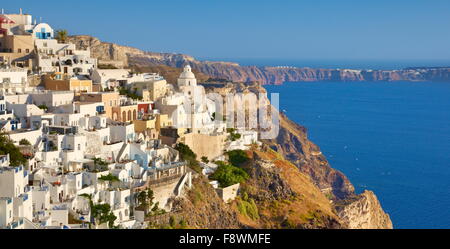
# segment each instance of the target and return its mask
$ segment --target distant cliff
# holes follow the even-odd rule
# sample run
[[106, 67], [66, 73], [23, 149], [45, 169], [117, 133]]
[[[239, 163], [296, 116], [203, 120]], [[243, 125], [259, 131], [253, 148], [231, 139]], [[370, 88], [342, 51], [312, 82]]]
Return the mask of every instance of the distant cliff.
[[186, 64], [190, 64], [193, 69], [206, 75], [213, 79], [221, 79], [236, 82], [258, 82], [264, 84], [281, 84], [285, 82], [344, 81], [440, 81], [450, 81], [450, 67], [426, 67], [408, 68], [400, 70], [362, 70], [340, 69], [321, 69], [286, 67], [269, 67], [241, 66], [236, 63], [228, 62], [198, 61], [192, 56], [181, 54], [147, 52], [134, 48], [101, 41], [93, 36], [70, 36], [69, 41], [76, 44], [78, 48], [85, 48], [90, 47], [93, 56], [99, 59], [100, 63], [108, 63], [112, 61], [119, 61], [125, 66], [130, 67], [134, 66], [146, 68], [145, 67], [161, 65], [179, 68]]

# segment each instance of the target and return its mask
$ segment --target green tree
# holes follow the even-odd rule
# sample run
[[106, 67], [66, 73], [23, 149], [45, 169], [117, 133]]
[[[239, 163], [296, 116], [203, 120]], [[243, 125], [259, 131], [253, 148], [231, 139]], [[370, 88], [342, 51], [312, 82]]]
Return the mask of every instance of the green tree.
[[236, 134], [236, 129], [232, 128], [227, 128], [227, 132], [231, 135], [229, 135], [229, 139], [232, 141], [235, 141], [241, 138], [241, 134], [237, 133]]
[[228, 161], [233, 165], [239, 167], [243, 166], [243, 165], [249, 161], [249, 158], [246, 152], [242, 150], [233, 150], [226, 153], [228, 156]]
[[63, 29], [64, 30], [58, 30], [56, 33], [56, 41], [57, 39], [59, 43], [66, 43], [68, 35], [68, 31]]
[[148, 208], [147, 192], [146, 191], [142, 191], [138, 193], [137, 198], [139, 204], [139, 208], [140, 208], [144, 209], [144, 213], [147, 214]]
[[97, 220], [98, 220], [99, 225], [100, 224], [108, 223], [108, 227], [113, 228], [114, 226], [114, 221], [118, 218], [112, 213], [111, 208], [112, 207], [108, 204], [95, 204], [97, 205], [93, 205], [91, 215]]
[[90, 229], [92, 223], [96, 223], [101, 224], [107, 223], [109, 228], [114, 228], [114, 222], [117, 218], [112, 212], [109, 204], [94, 204], [92, 200], [92, 196], [88, 194], [82, 194], [78, 196], [80, 196], [85, 198], [88, 199], [90, 209], [91, 213], [91, 219], [89, 225]]
[[249, 175], [242, 169], [222, 161], [215, 161], [218, 166], [217, 170], [209, 177], [213, 180], [217, 180], [219, 183], [220, 187], [224, 188], [233, 185], [237, 183], [241, 183], [248, 179]]
[[122, 87], [122, 88], [119, 89], [119, 93], [120, 95], [124, 95], [134, 100], [142, 100], [143, 98], [144, 97], [137, 95], [139, 94], [136, 94], [137, 89], [135, 89], [135, 92], [131, 92], [127, 89]]
[[24, 138], [25, 139], [21, 139], [19, 142], [19, 145], [27, 145], [28, 146], [32, 144], [28, 141], [28, 140]]
[[48, 107], [45, 105], [39, 105], [38, 108], [43, 110], [46, 111], [48, 110]]
[[164, 213], [164, 211], [159, 209], [159, 202], [154, 203], [154, 193], [152, 189], [148, 188], [147, 191], [142, 191], [137, 194], [138, 206], [139, 204], [138, 208], [143, 209], [146, 216], [147, 215], [156, 215]]
[[209, 163], [209, 161], [207, 157], [206, 156], [202, 156], [201, 159], [203, 163]]
[[4, 134], [0, 134], [0, 155], [5, 155], [9, 154], [10, 158], [10, 165], [13, 166], [25, 165], [27, 162], [27, 160], [20, 151], [18, 147], [17, 148], [11, 140], [10, 140], [8, 136]]
[[154, 203], [153, 204], [154, 198], [154, 193], [152, 189], [150, 188], [148, 188], [147, 191], [147, 199], [150, 207], [152, 207]]
[[196, 172], [201, 173], [201, 169], [202, 170], [196, 158], [197, 158], [197, 155], [186, 145], [182, 143], [178, 143], [175, 147], [176, 150], [179, 151], [181, 160], [183, 160], [187, 161], [189, 167], [196, 171]]
[[104, 160], [103, 159], [94, 157], [92, 160], [94, 161], [94, 171], [96, 172], [100, 171], [104, 171], [108, 169], [107, 168], [108, 163]]
[[110, 173], [110, 174], [102, 176], [98, 178], [100, 180], [113, 182], [117, 182], [121, 180], [116, 176], [115, 176]]

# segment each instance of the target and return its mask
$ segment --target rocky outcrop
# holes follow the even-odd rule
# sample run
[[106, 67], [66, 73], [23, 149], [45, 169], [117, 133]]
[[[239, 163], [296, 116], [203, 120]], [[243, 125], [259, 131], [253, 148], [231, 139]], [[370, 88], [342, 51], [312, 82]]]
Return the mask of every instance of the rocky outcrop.
[[[287, 228], [316, 229], [324, 228], [333, 229], [345, 227], [336, 214], [333, 206], [330, 201], [311, 180], [308, 176], [304, 174], [294, 165], [283, 158], [283, 156], [277, 153], [266, 146], [261, 149], [249, 150], [249, 156], [250, 160], [244, 167], [250, 176], [250, 179], [241, 184], [241, 198], [238, 198], [233, 204], [241, 222], [251, 228]], [[255, 203], [257, 210], [257, 215], [249, 215], [241, 208], [249, 205], [249, 203]]]
[[[167, 53], [162, 53], [146, 52], [136, 48], [101, 41], [97, 38], [85, 35], [80, 35], [76, 36], [70, 36], [67, 41], [76, 45], [77, 49], [90, 49], [92, 56], [102, 61], [122, 61], [124, 66], [139, 65], [147, 65], [152, 64], [151, 62], [159, 62], [154, 64], [161, 64], [176, 67], [182, 67], [184, 63], [194, 61], [193, 57], [181, 54]], [[166, 63], [160, 63], [164, 61]]]
[[340, 218], [345, 224], [348, 228], [353, 229], [392, 229], [393, 227], [392, 221], [390, 219], [389, 215], [384, 212], [377, 198], [373, 192], [365, 190], [365, 192], [358, 196], [352, 199], [347, 200], [346, 203], [338, 204], [336, 205], [336, 209]]
[[184, 197], [177, 197], [170, 200], [172, 208], [170, 213], [163, 215], [149, 218], [148, 220], [153, 227], [158, 228], [163, 228], [170, 224], [170, 219], [178, 221], [184, 221], [188, 227], [184, 228], [205, 229], [222, 229], [243, 228], [245, 226], [239, 222], [237, 215], [234, 210], [227, 206], [217, 194], [213, 188], [203, 176], [197, 176], [193, 181], [193, 185], [192, 189], [188, 190]]
[[270, 67], [240, 66], [238, 63], [214, 61], [198, 61], [193, 57], [188, 55], [171, 53], [161, 53], [147, 52], [134, 48], [101, 41], [94, 37], [81, 35], [69, 37], [69, 41], [76, 44], [78, 48], [90, 48], [92, 55], [100, 60], [100, 64], [103, 63], [107, 64], [111, 61], [119, 61], [125, 66], [133, 66], [144, 67], [160, 65], [179, 68], [189, 63], [193, 69], [205, 74], [214, 79], [222, 79], [234, 82], [258, 82], [262, 84], [281, 84], [284, 82], [305, 82], [324, 81], [345, 82], [352, 81], [356, 82], [363, 81], [450, 81], [450, 67], [432, 68], [428, 67], [408, 68], [401, 70], [362, 70], [340, 69], [322, 69], [287, 67]]
[[257, 201], [270, 201], [287, 199], [293, 196], [295, 196], [295, 192], [291, 188], [289, 184], [286, 180], [281, 177], [280, 169], [275, 166], [273, 162], [264, 160], [259, 157], [257, 153], [254, 153], [253, 158], [254, 160], [250, 163], [250, 167], [247, 169], [250, 173], [250, 179], [246, 185], [252, 185], [254, 188], [251, 193], [251, 197]]

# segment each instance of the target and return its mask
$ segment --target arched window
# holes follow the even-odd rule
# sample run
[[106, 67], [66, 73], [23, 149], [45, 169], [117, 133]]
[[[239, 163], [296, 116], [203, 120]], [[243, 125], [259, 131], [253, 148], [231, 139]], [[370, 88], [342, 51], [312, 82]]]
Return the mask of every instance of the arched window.
[[132, 115], [131, 117], [132, 113], [131, 115], [131, 110], [128, 110], [128, 121], [131, 121], [132, 119]]
[[133, 120], [136, 120], [137, 118], [137, 114], [136, 110], [133, 110]]
[[122, 122], [126, 122], [126, 113], [127, 112], [123, 111], [122, 116]]

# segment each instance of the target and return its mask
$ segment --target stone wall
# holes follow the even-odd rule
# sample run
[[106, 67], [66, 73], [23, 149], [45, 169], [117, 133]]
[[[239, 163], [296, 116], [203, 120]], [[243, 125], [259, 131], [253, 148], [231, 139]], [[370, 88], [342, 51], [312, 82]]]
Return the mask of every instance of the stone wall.
[[225, 142], [227, 137], [226, 134], [220, 135], [214, 135], [198, 134], [191, 133], [184, 135], [180, 142], [182, 142], [189, 146], [192, 151], [197, 154], [197, 158], [200, 158], [204, 156], [211, 160], [222, 155], [224, 151], [225, 147]]
[[220, 198], [222, 198], [223, 201], [228, 203], [229, 202], [235, 199], [238, 193], [238, 192], [240, 185], [238, 182], [237, 184], [229, 186], [225, 188], [220, 188], [216, 189], [217, 192]]
[[175, 196], [175, 191], [177, 187], [181, 177], [180, 175], [180, 178], [175, 179], [164, 183], [165, 184], [152, 185], [149, 187], [153, 190], [154, 194], [154, 203], [158, 202], [159, 204], [159, 208], [164, 209], [169, 212], [171, 209], [170, 203], [168, 201], [170, 198]]

